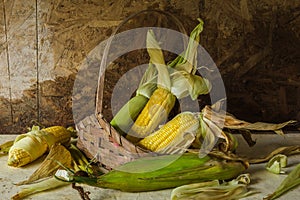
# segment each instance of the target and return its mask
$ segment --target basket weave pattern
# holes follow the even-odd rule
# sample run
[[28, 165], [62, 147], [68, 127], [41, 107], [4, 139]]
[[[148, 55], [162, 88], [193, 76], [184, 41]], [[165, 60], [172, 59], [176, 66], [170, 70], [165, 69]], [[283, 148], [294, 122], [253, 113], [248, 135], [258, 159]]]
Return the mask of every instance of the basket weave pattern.
[[151, 156], [155, 155], [153, 153], [147, 152], [139, 147], [134, 145], [122, 136], [121, 136], [102, 116], [99, 121], [95, 115], [92, 115], [87, 117], [81, 121], [75, 126], [78, 131], [79, 138], [78, 139], [77, 146], [90, 158], [94, 158], [102, 164], [110, 168], [116, 167], [122, 164], [133, 160], [140, 157]]

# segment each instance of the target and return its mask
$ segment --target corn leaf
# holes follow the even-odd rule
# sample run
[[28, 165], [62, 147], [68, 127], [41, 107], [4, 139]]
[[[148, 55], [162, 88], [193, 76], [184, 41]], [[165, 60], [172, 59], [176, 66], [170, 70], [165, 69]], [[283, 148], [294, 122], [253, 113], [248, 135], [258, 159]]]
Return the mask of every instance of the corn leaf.
[[139, 95], [141, 95], [148, 98], [149, 99], [154, 91], [157, 87], [156, 83], [157, 81], [157, 71], [155, 67], [152, 63], [149, 63], [149, 64], [145, 72], [144, 73], [137, 90], [136, 93], [137, 97]]
[[170, 90], [171, 84], [169, 72], [167, 67], [165, 63], [164, 57], [161, 49], [154, 35], [154, 34], [153, 30], [150, 29], [147, 33], [147, 41], [146, 39], [147, 50], [150, 57], [150, 63], [154, 64], [158, 72], [157, 81], [157, 85], [164, 88], [168, 90]]
[[174, 60], [170, 63], [168, 65], [173, 68], [175, 68], [179, 70], [184, 70], [188, 73], [195, 74], [196, 70], [197, 62], [197, 49], [199, 44], [200, 38], [200, 34], [203, 30], [203, 26], [204, 22], [200, 19], [197, 20], [199, 20], [199, 24], [194, 28], [190, 35], [188, 45], [186, 50]]
[[200, 116], [200, 129], [199, 134], [201, 135], [200, 137], [202, 141], [201, 142], [201, 147], [199, 152], [199, 156], [201, 157], [204, 156], [213, 149], [219, 138], [226, 139], [227, 136], [226, 135], [221, 128], [216, 125], [211, 121], [203, 117], [205, 116], [201, 115]]
[[13, 200], [20, 200], [30, 195], [40, 192], [56, 188], [68, 185], [70, 184], [69, 182], [65, 182], [55, 179], [57, 178], [52, 177], [50, 178], [49, 178], [40, 182], [32, 184], [24, 188], [11, 198]]
[[241, 175], [235, 179], [229, 182], [225, 182], [220, 184], [218, 180], [211, 181], [207, 182], [197, 183], [186, 185], [181, 186], [174, 189], [171, 193], [171, 200], [196, 200], [200, 199], [211, 200], [235, 200], [243, 198], [254, 193], [252, 192], [248, 192], [247, 185], [251, 182], [248, 174], [245, 175]]
[[154, 33], [152, 29], [151, 29], [147, 32], [147, 36], [146, 43], [147, 49], [150, 59], [150, 63], [152, 63], [156, 65], [165, 65], [165, 61], [164, 58], [163, 53], [160, 46], [159, 45], [155, 37]]
[[189, 95], [190, 95], [193, 100], [197, 99], [198, 96], [202, 94], [208, 94], [211, 89], [211, 85], [209, 81], [206, 79], [196, 75], [190, 74], [184, 71], [176, 71], [171, 74], [171, 91], [178, 99], [183, 98]]
[[202, 111], [204, 117], [210, 120], [211, 120], [220, 127], [225, 127], [231, 129], [249, 130], [266, 131], [273, 131], [278, 134], [283, 135], [282, 128], [288, 125], [295, 123], [296, 121], [292, 120], [285, 122], [277, 124], [271, 123], [258, 122], [252, 123], [237, 119], [232, 115], [226, 112], [217, 112], [213, 110], [210, 106], [205, 106], [205, 107]]
[[263, 158], [253, 158], [249, 160], [249, 163], [254, 164], [266, 162], [268, 161], [278, 154], [282, 154], [287, 156], [291, 155], [298, 154], [300, 153], [300, 145], [296, 146], [294, 146], [280, 147], [271, 152], [270, 154]]
[[[83, 153], [79, 150], [77, 146], [73, 144], [71, 144], [69, 148], [69, 150], [71, 154], [74, 161], [74, 165], [75, 171], [79, 171], [79, 170], [87, 172], [89, 174], [93, 174], [93, 169], [90, 162], [88, 160]], [[71, 168], [67, 166], [65, 166], [68, 168]]]
[[147, 45], [149, 46], [148, 51], [150, 58], [150, 62], [146, 70], [143, 75], [136, 92], [136, 96], [130, 99], [119, 111], [114, 117], [110, 123], [115, 128], [121, 133], [126, 133], [136, 119], [141, 110], [143, 109], [147, 102], [150, 97], [157, 87], [157, 71], [155, 66], [152, 62], [163, 62], [164, 64], [162, 53], [159, 48], [159, 46], [154, 37], [153, 32], [149, 31], [147, 35]]
[[164, 64], [164, 58], [159, 46], [155, 39], [154, 34], [152, 30], [147, 31], [147, 41], [146, 39], [147, 45], [147, 49], [150, 59], [149, 65], [148, 66], [141, 80], [138, 88], [136, 92], [137, 95], [142, 95], [148, 98], [149, 99], [156, 88], [157, 87], [156, 82], [157, 84], [157, 71], [155, 67], [154, 63]]
[[290, 190], [300, 185], [300, 164], [298, 164], [289, 174], [282, 182], [279, 186], [275, 191], [275, 192], [271, 194], [264, 198], [264, 200], [271, 200], [275, 199], [279, 197]]

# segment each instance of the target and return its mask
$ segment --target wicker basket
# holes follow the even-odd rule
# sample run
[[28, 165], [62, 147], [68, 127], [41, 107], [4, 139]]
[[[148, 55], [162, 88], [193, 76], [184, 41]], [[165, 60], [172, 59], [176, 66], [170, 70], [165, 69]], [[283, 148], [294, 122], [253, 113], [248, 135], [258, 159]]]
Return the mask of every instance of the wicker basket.
[[[106, 82], [105, 73], [101, 73], [101, 71], [105, 70], [106, 65], [101, 61], [100, 74], [104, 74], [99, 77], [96, 100], [96, 109], [95, 114], [86, 117], [75, 125], [79, 134], [77, 146], [90, 158], [95, 158], [108, 169], [116, 167], [122, 164], [133, 160], [140, 157], [151, 156], [155, 154], [134, 145], [122, 136], [107, 122], [111, 120], [111, 112], [105, 102], [110, 100], [111, 91], [105, 87]], [[177, 18], [169, 13], [163, 11], [153, 10], [144, 10], [132, 15], [123, 21], [117, 28], [113, 35], [130, 29], [141, 27], [162, 27], [172, 29], [180, 32], [186, 34], [186, 32], [183, 26]], [[103, 55], [102, 60], [108, 56], [111, 43], [108, 43], [106, 50]], [[141, 53], [140, 57], [144, 58], [148, 63], [148, 59], [145, 54]], [[144, 20], [142, 19], [150, 19], [150, 21]], [[131, 69], [128, 67], [125, 71]]]

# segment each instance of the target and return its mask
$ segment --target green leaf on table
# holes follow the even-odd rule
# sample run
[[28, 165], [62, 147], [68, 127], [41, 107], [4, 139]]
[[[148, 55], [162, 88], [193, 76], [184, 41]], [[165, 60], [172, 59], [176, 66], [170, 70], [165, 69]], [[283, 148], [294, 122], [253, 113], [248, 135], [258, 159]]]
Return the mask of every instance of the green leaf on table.
[[298, 164], [289, 174], [282, 182], [279, 186], [275, 191], [275, 192], [271, 194], [264, 198], [264, 200], [272, 200], [277, 198], [295, 187], [300, 185], [300, 164]]

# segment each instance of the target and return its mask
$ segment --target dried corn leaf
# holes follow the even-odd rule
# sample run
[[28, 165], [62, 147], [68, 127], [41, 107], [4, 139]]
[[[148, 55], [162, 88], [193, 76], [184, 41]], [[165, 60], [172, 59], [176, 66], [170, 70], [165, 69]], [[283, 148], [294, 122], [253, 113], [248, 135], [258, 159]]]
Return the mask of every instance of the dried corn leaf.
[[54, 175], [55, 173], [61, 166], [62, 165], [71, 169], [72, 157], [70, 153], [63, 145], [59, 144], [54, 144], [51, 148], [49, 153], [38, 169], [26, 180], [21, 182], [17, 183], [17, 185], [21, 185], [33, 183], [34, 181]]
[[[216, 143], [219, 138], [226, 140], [222, 144], [221, 149], [226, 152], [234, 150], [236, 147], [234, 139], [236, 139], [229, 134], [226, 134], [223, 130], [223, 128], [234, 129], [245, 131], [249, 131], [247, 136], [251, 136], [251, 131], [255, 130], [258, 131], [273, 131], [279, 135], [283, 135], [283, 131], [281, 129], [286, 126], [290, 124], [295, 123], [295, 121], [291, 120], [283, 123], [277, 124], [260, 122], [252, 123], [237, 119], [232, 115], [218, 108], [222, 102], [220, 101], [215, 104], [211, 106], [205, 106], [202, 110], [200, 119], [201, 129], [199, 133], [201, 136], [198, 135], [196, 138], [202, 138], [204, 140], [201, 147], [202, 154], [207, 152], [211, 150]], [[252, 140], [246, 142], [253, 144]]]
[[273, 157], [278, 154], [282, 154], [287, 156], [291, 155], [298, 154], [300, 153], [300, 147], [298, 144], [297, 146], [293, 146], [283, 147], [278, 148], [271, 152], [270, 154], [263, 158], [253, 158], [249, 160], [249, 163], [252, 164], [256, 164], [266, 162], [270, 160]]
[[193, 184], [185, 185], [175, 188], [171, 193], [171, 200], [196, 200], [200, 199], [211, 200], [236, 200], [253, 194], [253, 192], [248, 192], [247, 186], [250, 182], [249, 174], [244, 174], [246, 175], [241, 175], [235, 179], [229, 182], [225, 182], [220, 184], [218, 180]]
[[281, 129], [286, 126], [294, 123], [297, 121], [292, 120], [285, 122], [277, 124], [260, 122], [252, 123], [237, 119], [232, 115], [226, 112], [217, 112], [214, 110], [209, 106], [205, 106], [205, 107], [202, 111], [204, 117], [210, 120], [211, 120], [220, 127], [223, 127], [231, 129], [251, 130], [264, 131], [273, 131], [277, 133], [278, 134], [282, 135], [283, 133]]
[[300, 185], [300, 164], [298, 164], [283, 181], [280, 185], [276, 190], [275, 192], [271, 194], [264, 198], [264, 200], [272, 200], [277, 198], [283, 194], [287, 192], [295, 187]]
[[49, 178], [40, 182], [32, 184], [31, 185], [24, 188], [11, 198], [13, 200], [20, 200], [30, 195], [40, 192], [56, 188], [68, 185], [70, 185], [70, 183], [68, 182], [61, 181], [55, 178], [56, 177], [52, 177], [50, 178]]

